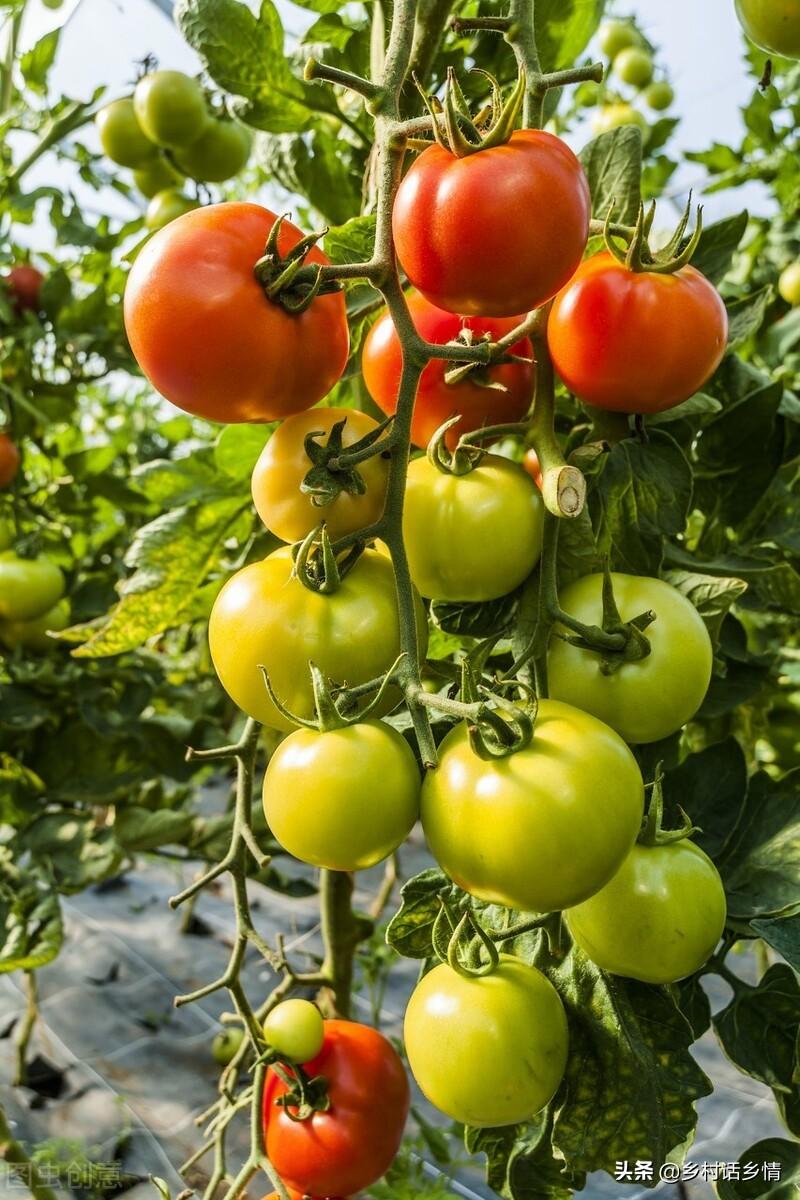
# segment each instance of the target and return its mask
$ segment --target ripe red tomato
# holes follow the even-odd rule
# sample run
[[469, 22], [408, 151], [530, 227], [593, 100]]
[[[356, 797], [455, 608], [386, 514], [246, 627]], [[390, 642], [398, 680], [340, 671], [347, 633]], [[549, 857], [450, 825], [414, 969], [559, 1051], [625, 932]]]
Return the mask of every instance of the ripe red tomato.
[[586, 403], [608, 411], [655, 413], [676, 406], [696, 392], [715, 371], [725, 352], [728, 326], [726, 309], [716, 289], [700, 272], [688, 265], [673, 274], [630, 271], [606, 251], [587, 259], [555, 300], [548, 323], [548, 343], [553, 361], [566, 386]]
[[384, 1174], [399, 1150], [410, 1102], [409, 1084], [402, 1061], [388, 1040], [371, 1027], [348, 1021], [330, 1020], [325, 1022], [325, 1040], [320, 1054], [304, 1066], [307, 1075], [324, 1077], [328, 1082], [329, 1109], [302, 1121], [294, 1120], [276, 1101], [287, 1092], [286, 1084], [270, 1070], [264, 1091], [263, 1119], [267, 1156], [288, 1188], [316, 1196], [348, 1195], [368, 1187]]
[[19, 467], [20, 459], [19, 451], [16, 445], [8, 435], [0, 432], [0, 490], [8, 487], [16, 476]]
[[567, 145], [552, 134], [537, 130], [516, 130], [507, 143], [460, 158], [439, 145], [431, 145], [416, 159], [399, 187], [393, 212], [393, 229], [398, 256], [411, 283], [433, 303], [452, 312], [474, 316], [505, 316], [528, 311], [550, 299], [569, 279], [580, 262], [587, 241], [591, 206], [588, 185], [579, 161]]
[[[494, 366], [484, 372], [484, 382], [503, 385], [504, 391], [482, 385], [476, 371], [454, 384], [445, 383], [445, 374], [454, 364], [432, 359], [423, 370], [415, 402], [411, 435], [414, 445], [425, 447], [441, 424], [454, 415], [461, 415], [461, 422], [447, 434], [447, 444], [453, 448], [461, 435], [487, 425], [517, 421], [526, 413], [531, 401], [534, 378], [534, 363], [510, 363]], [[364, 381], [374, 401], [388, 415], [395, 413], [402, 365], [402, 351], [394, 324], [387, 310], [369, 332], [363, 348], [362, 367]], [[421, 337], [432, 344], [444, 344], [455, 339], [464, 328], [470, 330], [476, 342], [487, 332], [497, 341], [523, 320], [521, 316], [494, 318], [463, 317], [436, 307], [417, 292], [411, 292], [407, 298], [412, 318]], [[532, 345], [526, 337], [513, 346], [512, 354], [533, 359]]]
[[44, 277], [42, 273], [33, 266], [22, 264], [11, 268], [4, 280], [9, 291], [13, 308], [18, 313], [25, 311], [37, 311], [39, 307], [39, 299]]
[[[268, 422], [311, 407], [329, 391], [341, 376], [347, 359], [349, 339], [343, 294], [335, 293], [317, 297], [302, 314], [289, 314], [279, 303], [268, 300], [252, 269], [262, 255], [276, 216], [259, 205], [235, 202], [206, 206], [177, 218], [153, 237], [138, 256], [129, 275], [124, 304], [126, 330], [137, 362], [154, 387], [173, 403], [188, 412], [219, 422]], [[299, 228], [284, 220], [278, 239], [279, 252], [284, 255], [302, 238]], [[324, 264], [329, 260], [314, 247], [307, 254], [309, 264]]]

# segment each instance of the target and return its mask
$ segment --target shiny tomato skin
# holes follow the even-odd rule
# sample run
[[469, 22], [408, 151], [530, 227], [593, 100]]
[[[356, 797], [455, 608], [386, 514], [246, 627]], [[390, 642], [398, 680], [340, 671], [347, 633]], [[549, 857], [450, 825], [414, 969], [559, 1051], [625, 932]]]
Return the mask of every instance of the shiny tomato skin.
[[722, 935], [726, 919], [726, 898], [721, 878], [711, 859], [694, 843], [687, 839], [663, 845], [636, 844], [618, 872], [602, 890], [567, 913], [568, 926], [577, 943], [596, 964], [606, 971], [652, 984], [672, 983], [693, 974], [707, 962]]
[[110, 160], [119, 165], [137, 169], [154, 160], [158, 152], [157, 148], [145, 134], [137, 118], [132, 98], [124, 97], [112, 101], [102, 107], [95, 116], [95, 124], [103, 151]]
[[540, 700], [531, 744], [511, 755], [487, 761], [480, 758], [470, 744], [466, 724], [457, 725], [441, 742], [439, 765], [425, 776], [421, 796], [421, 817], [428, 844], [439, 865], [460, 887], [482, 900], [524, 911], [548, 912], [573, 906], [600, 889], [620, 866], [639, 833], [644, 803], [644, 789], [640, 770], [629, 748], [613, 730], [585, 712], [553, 700]]
[[323, 436], [315, 440], [321, 445], [326, 445], [332, 427], [343, 420], [342, 446], [346, 449], [375, 430], [378, 422], [358, 410], [328, 407], [312, 409], [286, 418], [266, 443], [252, 474], [251, 487], [255, 507], [265, 526], [283, 541], [294, 542], [302, 539], [323, 521], [333, 541], [372, 524], [380, 518], [384, 507], [389, 460], [377, 454], [358, 465], [358, 470], [367, 490], [362, 495], [343, 491], [328, 505], [314, 506], [311, 496], [300, 492], [300, 485], [313, 466], [305, 451], [305, 437], [319, 430]]
[[[129, 274], [124, 303], [126, 329], [136, 360], [154, 387], [175, 405], [198, 416], [220, 422], [271, 421], [311, 407], [331, 389], [341, 375], [348, 357], [349, 339], [343, 294], [335, 293], [316, 298], [303, 314], [289, 314], [277, 303], [269, 301], [252, 273], [276, 218], [272, 212], [256, 204], [233, 202], [206, 206], [179, 217], [150, 240], [138, 256]], [[303, 236], [295, 226], [284, 220], [278, 240], [280, 253], [285, 254]], [[306, 258], [311, 264], [328, 262], [322, 252], [313, 247]]]
[[800, 59], [800, 0], [736, 0], [736, 12], [748, 38], [766, 52], [792, 59]]
[[[435, 358], [427, 364], [422, 373], [415, 401], [411, 434], [412, 443], [422, 448], [427, 446], [437, 429], [452, 416], [459, 415], [462, 420], [447, 434], [447, 443], [452, 449], [461, 435], [487, 425], [519, 421], [531, 405], [534, 379], [534, 362], [508, 363], [491, 367], [486, 374], [486, 381], [504, 388], [480, 386], [478, 374], [470, 374], [456, 384], [445, 383], [445, 374], [454, 365]], [[388, 415], [395, 414], [402, 366], [401, 345], [389, 312], [384, 312], [369, 332], [363, 347], [362, 370], [366, 386], [376, 404]], [[496, 318], [462, 317], [435, 306], [414, 290], [406, 296], [411, 316], [420, 337], [433, 344], [444, 344], [457, 338], [464, 328], [470, 330], [475, 342], [488, 332], [493, 341], [502, 338], [522, 321], [523, 315]], [[511, 353], [533, 360], [533, 351], [529, 339], [524, 338], [512, 347]]]
[[18, 472], [20, 461], [20, 454], [16, 445], [8, 435], [0, 432], [0, 489], [5, 489], [11, 484]]
[[43, 556], [34, 559], [22, 558], [9, 549], [0, 553], [0, 618], [10, 621], [33, 621], [47, 613], [57, 604], [65, 590], [64, 575], [55, 563]]
[[[329, 595], [309, 591], [294, 575], [291, 549], [284, 546], [261, 561], [248, 564], [229, 579], [216, 598], [209, 621], [209, 642], [212, 659], [223, 687], [239, 707], [266, 726], [287, 731], [294, 727], [275, 709], [265, 689], [260, 666], [265, 666], [278, 699], [297, 715], [308, 718], [313, 715], [313, 697], [308, 662], [312, 660], [329, 679], [354, 686], [372, 680], [389, 669], [400, 652], [398, 615], [393, 567], [387, 556], [367, 549], [343, 579], [338, 590]], [[422, 657], [427, 644], [427, 627], [424, 608], [418, 599], [417, 622]], [[384, 715], [398, 702], [397, 690], [389, 689], [374, 716]]]
[[404, 1022], [404, 1042], [411, 1072], [428, 1100], [452, 1119], [474, 1127], [497, 1127], [525, 1122], [549, 1102], [561, 1082], [567, 1061], [568, 1035], [565, 1012], [556, 989], [541, 972], [517, 958], [503, 953], [494, 971], [481, 977], [463, 977], [446, 963], [441, 963], [422, 978], [409, 1000]]
[[10, 294], [12, 306], [17, 313], [28, 311], [37, 311], [40, 306], [40, 293], [44, 278], [43, 274], [34, 267], [27, 264], [21, 264], [10, 269], [4, 280]]
[[251, 146], [251, 134], [245, 126], [237, 122], [212, 118], [201, 137], [183, 150], [176, 152], [175, 157], [178, 166], [188, 175], [197, 180], [207, 182], [222, 182], [235, 176], [243, 169], [249, 158]]
[[267, 1157], [287, 1186], [305, 1195], [329, 1196], [356, 1193], [370, 1186], [385, 1173], [399, 1150], [410, 1102], [410, 1090], [404, 1066], [388, 1040], [371, 1027], [342, 1020], [325, 1021], [325, 1039], [321, 1053], [303, 1067], [308, 1075], [327, 1078], [330, 1106], [327, 1112], [318, 1112], [305, 1122], [294, 1121], [275, 1101], [287, 1091], [285, 1083], [271, 1070], [266, 1079], [263, 1110]]
[[437, 306], [464, 316], [504, 316], [531, 310], [552, 297], [566, 283], [579, 264], [587, 242], [591, 207], [588, 185], [581, 164], [568, 146], [552, 134], [537, 130], [517, 130], [505, 144], [460, 158], [441, 146], [432, 144], [417, 158], [400, 184], [393, 212], [393, 228], [398, 257], [412, 285]]
[[486, 454], [475, 468], [462, 476], [442, 472], [423, 455], [409, 464], [403, 518], [403, 533], [412, 580], [423, 597], [448, 602], [482, 602], [508, 594], [523, 583], [535, 566], [541, 554], [544, 524], [544, 505], [538, 489], [520, 465], [498, 455]]
[[44, 652], [54, 649], [59, 643], [48, 634], [60, 632], [69, 625], [71, 614], [70, 604], [68, 598], [63, 598], [41, 615], [31, 620], [8, 620], [0, 621], [0, 641], [8, 648], [13, 650], [17, 647], [40, 652]]
[[[706, 625], [692, 603], [667, 581], [613, 572], [611, 576], [616, 604], [624, 622], [651, 610], [657, 617], [644, 631], [652, 649], [645, 658], [624, 664], [610, 674], [603, 673], [601, 655], [575, 646], [558, 636], [552, 637], [548, 654], [548, 676], [551, 697], [583, 708], [616, 730], [627, 742], [635, 744], [649, 743], [671, 736], [693, 717], [702, 704], [710, 682], [713, 664], [713, 648]], [[588, 625], [602, 625], [602, 574], [593, 574], [577, 579], [562, 591], [559, 599], [562, 610]]]
[[324, 1040], [324, 1021], [318, 1008], [308, 1000], [297, 998], [290, 998], [278, 1004], [267, 1015], [262, 1026], [266, 1044], [279, 1055], [282, 1060], [295, 1063], [302, 1063], [310, 1060], [320, 1053]]
[[268, 826], [280, 845], [301, 862], [329, 870], [352, 872], [368, 868], [387, 858], [407, 837], [419, 816], [420, 775], [414, 755], [404, 736], [380, 720], [364, 720], [343, 728], [321, 731], [299, 728], [282, 742], [269, 760], [263, 783], [263, 807]]
[[630, 271], [606, 251], [587, 259], [555, 300], [548, 323], [548, 343], [555, 367], [567, 387], [587, 404], [609, 411], [655, 413], [674, 407], [694, 394], [713, 374], [725, 353], [728, 325], [726, 309], [715, 287], [698, 271], [689, 265], [670, 275]]

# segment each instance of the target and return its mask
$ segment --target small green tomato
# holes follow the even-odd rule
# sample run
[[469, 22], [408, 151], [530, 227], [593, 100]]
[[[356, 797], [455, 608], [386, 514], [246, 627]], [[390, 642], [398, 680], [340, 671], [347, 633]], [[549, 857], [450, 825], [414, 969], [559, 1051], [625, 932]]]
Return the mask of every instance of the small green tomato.
[[289, 999], [278, 1004], [264, 1019], [263, 1031], [266, 1042], [281, 1058], [291, 1062], [304, 1063], [316, 1057], [322, 1048], [324, 1037], [324, 1024], [322, 1016], [314, 1004], [302, 999]]
[[644, 92], [644, 99], [649, 108], [655, 111], [665, 111], [670, 107], [674, 99], [674, 91], [670, 84], [665, 80], [662, 80], [651, 83]]
[[800, 305], [800, 260], [788, 265], [781, 273], [778, 283], [778, 290], [781, 296], [786, 302], [794, 307]]
[[602, 53], [612, 60], [623, 50], [636, 44], [637, 38], [635, 30], [628, 22], [617, 20], [609, 20], [602, 23], [598, 33], [598, 41]]
[[222, 1030], [215, 1035], [211, 1044], [211, 1053], [215, 1061], [224, 1067], [230, 1063], [242, 1044], [244, 1037], [244, 1030], [238, 1027], [230, 1027]]
[[647, 51], [639, 47], [631, 46], [621, 51], [613, 60], [613, 71], [621, 81], [632, 86], [640, 89], [646, 86], [651, 82], [653, 75], [653, 61]]

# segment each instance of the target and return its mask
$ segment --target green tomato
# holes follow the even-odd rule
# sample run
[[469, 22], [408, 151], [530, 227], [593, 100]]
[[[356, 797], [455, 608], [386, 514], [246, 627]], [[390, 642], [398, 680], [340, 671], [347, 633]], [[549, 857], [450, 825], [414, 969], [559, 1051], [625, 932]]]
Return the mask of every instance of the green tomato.
[[526, 1122], [550, 1101], [562, 1079], [567, 1061], [568, 1035], [566, 1016], [557, 991], [541, 972], [510, 955], [501, 955], [497, 968], [488, 975], [465, 978], [447, 964], [440, 964], [422, 978], [409, 1000], [404, 1021], [404, 1042], [410, 1067], [422, 1092], [434, 1105], [452, 1119], [474, 1127], [498, 1127]]
[[0, 518], [0, 552], [7, 550], [13, 544], [15, 537], [15, 531], [13, 523], [3, 518]]
[[632, 125], [639, 128], [644, 138], [649, 128], [645, 117], [631, 105], [625, 102], [620, 102], [604, 105], [592, 114], [592, 129], [595, 135], [599, 135], [625, 125]]
[[637, 34], [633, 27], [627, 22], [616, 20], [609, 20], [602, 23], [598, 32], [598, 40], [601, 52], [612, 60], [623, 50], [637, 43]]
[[631, 46], [621, 51], [613, 60], [613, 71], [621, 81], [631, 86], [641, 89], [651, 82], [653, 74], [653, 60], [646, 50], [635, 46]]
[[412, 579], [423, 597], [454, 602], [484, 601], [509, 594], [528, 577], [541, 555], [544, 513], [542, 497], [532, 480], [519, 464], [488, 453], [476, 468], [464, 475], [444, 474], [424, 456], [410, 462], [403, 519], [403, 532]]
[[70, 604], [68, 599], [62, 598], [59, 602], [38, 618], [26, 621], [17, 620], [0, 622], [0, 640], [8, 648], [12, 650], [17, 647], [40, 651], [52, 649], [57, 643], [47, 634], [64, 630], [70, 623]]
[[43, 5], [48, 9], [53, 10], [57, 10], [61, 8], [63, 0], [42, 0]]
[[311, 1002], [301, 999], [289, 999], [278, 1004], [266, 1017], [263, 1026], [264, 1037], [267, 1043], [282, 1059], [299, 1064], [309, 1062], [320, 1053], [324, 1039], [324, 1021], [317, 1007]]
[[593, 107], [598, 103], [601, 93], [601, 85], [593, 81], [587, 81], [579, 85], [575, 92], [575, 99], [580, 106], [585, 107]]
[[116, 164], [131, 168], [139, 168], [156, 157], [157, 149], [144, 133], [137, 118], [132, 98], [122, 98], [111, 102], [99, 110], [95, 117], [95, 122], [103, 152]]
[[50, 611], [61, 598], [65, 589], [65, 582], [61, 570], [55, 563], [44, 557], [33, 559], [20, 558], [11, 550], [0, 553], [0, 618], [12, 621], [32, 621]]
[[133, 101], [137, 118], [147, 137], [156, 145], [175, 149], [185, 147], [198, 139], [206, 128], [209, 118], [203, 89], [197, 81], [178, 71], [158, 70], [143, 77], [136, 85]]
[[[650, 578], [612, 573], [614, 595], [622, 621], [629, 621], [644, 612], [653, 611], [657, 617], [644, 631], [652, 649], [644, 659], [626, 663], [611, 673], [604, 673], [602, 655], [573, 645], [557, 636], [552, 637], [548, 657], [549, 686], [551, 697], [579, 706], [612, 727], [629, 743], [650, 743], [672, 735], [696, 714], [705, 696], [711, 678], [713, 655], [711, 640], [702, 618], [688, 599], [666, 582]], [[602, 574], [593, 574], [577, 580], [563, 591], [559, 601], [564, 611], [587, 625], [602, 625]]]
[[169, 189], [179, 188], [183, 181], [184, 177], [169, 161], [164, 155], [159, 155], [143, 166], [133, 172], [134, 183], [138, 189], [146, 198], [151, 199], [160, 192]]
[[688, 839], [657, 846], [637, 844], [608, 884], [588, 900], [570, 910], [566, 917], [573, 937], [586, 954], [605, 971], [653, 984], [667, 984], [684, 978], [699, 970], [712, 954], [722, 934], [726, 918], [726, 900], [722, 882], [714, 864], [700, 848]]
[[736, 0], [736, 11], [747, 37], [763, 50], [790, 59], [800, 59], [800, 0]]
[[176, 160], [181, 168], [188, 176], [202, 182], [222, 182], [238, 174], [248, 162], [251, 146], [251, 136], [248, 130], [238, 122], [213, 118], [199, 138], [188, 147], [176, 153]]
[[216, 1062], [224, 1066], [231, 1062], [243, 1042], [245, 1034], [243, 1029], [239, 1027], [229, 1027], [218, 1032], [214, 1037], [211, 1044], [211, 1053]]
[[145, 222], [150, 231], [156, 231], [164, 227], [177, 218], [199, 207], [198, 202], [186, 196], [178, 188], [168, 188], [157, 193], [150, 201], [146, 211]]
[[[209, 623], [209, 641], [212, 660], [223, 687], [238, 706], [261, 723], [286, 731], [294, 727], [273, 705], [264, 686], [261, 665], [268, 672], [273, 688], [281, 702], [300, 717], [311, 718], [314, 709], [309, 660], [315, 663], [328, 679], [355, 686], [376, 678], [390, 668], [400, 652], [399, 623], [393, 566], [387, 556], [367, 549], [345, 575], [338, 589], [330, 595], [309, 590], [295, 577], [291, 547], [282, 547], [261, 561], [248, 564], [229, 579], [215, 600]], [[417, 624], [422, 659], [427, 645], [427, 626], [424, 608], [417, 596]], [[386, 713], [399, 701], [397, 689], [389, 689], [375, 715]]]
[[670, 107], [674, 99], [674, 91], [670, 84], [665, 80], [661, 80], [652, 83], [647, 87], [644, 93], [644, 100], [651, 109], [655, 111], [665, 111]]
[[788, 265], [781, 273], [778, 283], [778, 290], [782, 298], [793, 307], [800, 305], [800, 262], [795, 262]]
[[458, 885], [480, 899], [525, 911], [547, 912], [570, 907], [598, 891], [618, 869], [638, 835], [643, 812], [644, 788], [640, 770], [629, 748], [613, 730], [585, 712], [553, 700], [541, 700], [530, 745], [509, 756], [485, 760], [472, 748], [466, 723], [456, 726], [441, 742], [439, 765], [425, 776], [421, 796], [421, 820], [431, 850], [441, 867]]
[[263, 784], [264, 815], [272, 832], [282, 847], [299, 860], [324, 869], [349, 872], [370, 867], [387, 857], [407, 837], [419, 814], [420, 774], [408, 742], [391, 727], [377, 720], [367, 720], [344, 728], [322, 731], [300, 728], [282, 742], [269, 761]]

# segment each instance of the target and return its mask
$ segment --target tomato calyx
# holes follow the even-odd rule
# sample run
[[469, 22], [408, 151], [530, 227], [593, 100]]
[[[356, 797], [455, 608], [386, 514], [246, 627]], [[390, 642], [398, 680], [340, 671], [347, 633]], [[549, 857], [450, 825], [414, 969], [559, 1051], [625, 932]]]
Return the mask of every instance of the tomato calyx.
[[300, 490], [311, 497], [311, 503], [318, 507], [328, 506], [343, 492], [352, 495], [364, 495], [368, 489], [366, 483], [358, 468], [358, 464], [373, 456], [382, 455], [387, 458], [390, 453], [391, 437], [381, 438], [395, 419], [391, 416], [345, 450], [343, 446], [343, 434], [348, 418], [336, 422], [331, 428], [326, 442], [317, 440], [324, 437], [324, 430], [311, 431], [304, 437], [304, 450], [312, 466], [300, 484]]
[[699, 243], [703, 228], [702, 216], [703, 208], [698, 204], [695, 228], [690, 238], [684, 239], [691, 213], [692, 196], [690, 192], [686, 207], [670, 240], [661, 250], [654, 251], [650, 248], [648, 240], [657, 207], [654, 200], [645, 211], [644, 204], [640, 202], [637, 220], [627, 246], [623, 249], [615, 240], [618, 234], [612, 233], [612, 223], [616, 202], [610, 206], [604, 225], [603, 235], [607, 250], [621, 264], [631, 271], [664, 274], [674, 274], [689, 263]]
[[262, 257], [258, 259], [253, 268], [255, 277], [269, 301], [280, 304], [288, 313], [298, 315], [306, 311], [316, 296], [341, 290], [341, 285], [337, 280], [324, 280], [322, 266], [317, 264], [309, 280], [308, 272], [302, 275], [307, 254], [327, 232], [327, 229], [306, 235], [298, 241], [286, 255], [281, 256], [278, 245], [281, 228], [289, 214], [283, 213], [276, 219], [270, 231]]
[[[478, 683], [470, 659], [465, 657], [462, 663], [461, 696], [464, 703], [476, 706], [474, 715], [468, 722], [468, 734], [472, 749], [482, 760], [487, 761], [510, 756], [529, 745], [534, 735], [538, 701], [534, 692], [520, 680], [497, 681], [495, 692]], [[498, 691], [523, 691], [523, 703], [506, 700]]]
[[376, 695], [360, 710], [346, 688], [333, 688], [322, 672], [313, 661], [309, 661], [309, 670], [311, 675], [314, 700], [315, 718], [311, 719], [300, 716], [289, 709], [275, 691], [266, 669], [262, 665], [261, 670], [266, 690], [272, 703], [286, 720], [298, 726], [322, 732], [345, 728], [363, 722], [379, 707], [387, 688], [396, 682], [397, 671], [405, 655], [400, 654], [383, 678], [375, 681], [374, 686], [366, 690], [374, 690]]
[[601, 627], [587, 626], [571, 617], [559, 608], [557, 615], [559, 622], [573, 631], [571, 635], [561, 635], [565, 641], [582, 649], [601, 654], [600, 671], [606, 675], [613, 675], [626, 663], [639, 661], [647, 657], [651, 651], [650, 642], [643, 631], [656, 619], [656, 613], [649, 609], [626, 622], [621, 619], [614, 595], [610, 569], [606, 561], [604, 572], [602, 595], [603, 615]]
[[[525, 95], [526, 79], [524, 71], [520, 70], [515, 85], [507, 100], [503, 102], [498, 82], [489, 72], [481, 71], [489, 80], [492, 92], [492, 101], [473, 118], [452, 66], [447, 73], [443, 105], [434, 97], [429, 97], [415, 79], [432, 121], [434, 137], [440, 146], [459, 158], [505, 144], [510, 138], [516, 126]], [[444, 115], [444, 130], [440, 119]]]
[[701, 830], [692, 823], [691, 819], [681, 806], [677, 807], [681, 818], [681, 826], [677, 829], [669, 830], [663, 829], [663, 776], [662, 765], [659, 761], [656, 767], [650, 804], [637, 840], [639, 844], [651, 847], [670, 844], [685, 840]]
[[458, 424], [461, 419], [460, 414], [447, 420], [437, 429], [428, 445], [426, 453], [429, 463], [442, 473], [459, 476], [468, 474], [479, 465], [486, 452], [483, 448], [460, 441], [452, 452], [447, 448], [446, 439], [448, 432]]
[[328, 1080], [322, 1076], [309, 1077], [300, 1065], [274, 1061], [270, 1066], [289, 1090], [275, 1099], [275, 1104], [283, 1109], [290, 1120], [300, 1123], [310, 1120], [316, 1113], [330, 1111], [331, 1103], [328, 1091]]
[[311, 591], [330, 595], [338, 590], [343, 579], [352, 568], [365, 548], [364, 541], [356, 541], [342, 557], [337, 556], [325, 526], [323, 522], [308, 533], [304, 540], [292, 546], [292, 557], [294, 562], [293, 575], [300, 583]]

